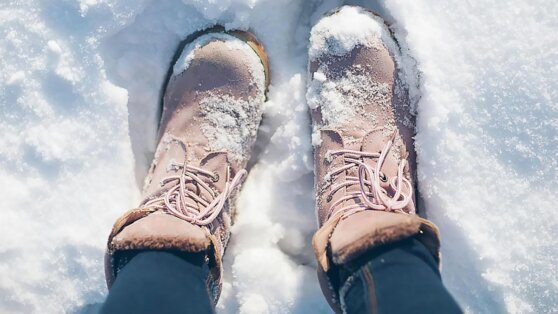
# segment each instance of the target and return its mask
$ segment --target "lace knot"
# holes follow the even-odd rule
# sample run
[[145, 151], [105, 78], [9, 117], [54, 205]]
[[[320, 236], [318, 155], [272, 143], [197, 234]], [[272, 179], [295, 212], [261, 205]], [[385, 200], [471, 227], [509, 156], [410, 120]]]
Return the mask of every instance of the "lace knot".
[[[239, 171], [231, 181], [225, 183], [222, 193], [216, 193], [213, 188], [200, 177], [204, 176], [208, 178], [215, 184], [219, 179], [219, 175], [201, 168], [185, 164], [178, 164], [172, 161], [168, 169], [177, 170], [182, 170], [180, 174], [166, 177], [160, 182], [164, 186], [173, 183], [170, 187], [162, 189], [156, 198], [149, 198], [143, 201], [140, 207], [147, 208], [152, 208], [160, 210], [196, 225], [203, 226], [211, 224], [221, 212], [224, 207], [227, 200], [235, 189], [241, 184], [247, 175], [247, 171], [243, 169]], [[202, 191], [205, 191], [208, 199], [202, 197]], [[192, 184], [195, 188], [191, 188]]]
[[[360, 191], [348, 192], [342, 197], [333, 202], [329, 208], [329, 218], [340, 212], [342, 212], [344, 218], [356, 213], [365, 210], [396, 211], [403, 213], [411, 213], [405, 209], [412, 200], [412, 187], [411, 183], [404, 175], [404, 169], [408, 162], [404, 159], [399, 162], [397, 171], [397, 175], [388, 179], [381, 171], [387, 156], [394, 142], [395, 134], [388, 141], [380, 153], [373, 153], [351, 150], [339, 150], [327, 152], [330, 156], [343, 155], [346, 164], [333, 170], [325, 176], [331, 177], [346, 171], [356, 166], [358, 167], [357, 176], [346, 176], [344, 181], [334, 185], [331, 187], [327, 197], [328, 202], [332, 200], [332, 195], [342, 188], [346, 188], [358, 184]], [[371, 167], [362, 160], [365, 158], [377, 158], [375, 166]], [[342, 207], [339, 206], [350, 199], [357, 200], [353, 203]], [[382, 183], [387, 184], [392, 190], [391, 197], [388, 192], [382, 185]]]

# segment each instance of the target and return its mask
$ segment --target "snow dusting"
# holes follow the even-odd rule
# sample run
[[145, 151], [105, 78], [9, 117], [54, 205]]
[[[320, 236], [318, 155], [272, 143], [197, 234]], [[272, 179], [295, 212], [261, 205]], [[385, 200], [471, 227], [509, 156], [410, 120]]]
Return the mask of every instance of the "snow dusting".
[[321, 78], [312, 80], [307, 91], [307, 96], [308, 106], [312, 109], [320, 107], [321, 109], [323, 124], [319, 128], [335, 128], [345, 123], [352, 117], [356, 115], [364, 115], [374, 128], [375, 122], [375, 117], [364, 110], [363, 104], [367, 102], [373, 102], [379, 105], [387, 106], [391, 98], [391, 90], [388, 84], [384, 83], [379, 83], [370, 77], [366, 75], [359, 74], [354, 72], [347, 72], [346, 75], [336, 80], [329, 80], [321, 81]]
[[[350, 111], [334, 101], [336, 92], [349, 82], [329, 82], [322, 71], [307, 79], [308, 58], [318, 58], [326, 47], [341, 55], [356, 45], [375, 45], [388, 31], [356, 9], [344, 9], [339, 16], [321, 22], [311, 35], [310, 30], [320, 17], [341, 5], [337, 0], [240, 0], [218, 1], [186, 0], [119, 0], [4, 1], [0, 9], [0, 188], [0, 313], [94, 313], [107, 295], [103, 270], [103, 255], [107, 235], [116, 218], [139, 203], [139, 190], [155, 152], [161, 89], [179, 43], [192, 33], [220, 23], [228, 29], [252, 30], [269, 53], [272, 79], [255, 150], [259, 156], [240, 194], [238, 218], [224, 259], [225, 282], [218, 313], [330, 313], [317, 284], [310, 239], [317, 226], [314, 213], [312, 144], [321, 140], [311, 135], [308, 108], [325, 99], [306, 102], [307, 80], [312, 79], [317, 96], [332, 100], [332, 113]], [[388, 22], [403, 53], [399, 64], [416, 106], [419, 191], [423, 199], [420, 208], [442, 229], [443, 280], [462, 306], [470, 313], [553, 313], [558, 311], [558, 248], [555, 241], [558, 234], [558, 104], [558, 2], [550, 0], [470, 1], [452, 0], [354, 0], [376, 9]], [[228, 111], [207, 102], [208, 114], [220, 115]], [[188, 66], [187, 54], [177, 66], [179, 71]], [[318, 36], [317, 45], [308, 48], [310, 36]]]
[[[245, 158], [249, 159], [248, 153], [253, 141], [251, 140], [257, 135], [257, 131], [261, 118], [261, 108], [260, 104], [263, 99], [236, 99], [227, 95], [212, 95], [203, 98], [200, 104], [203, 115], [203, 120], [202, 131], [209, 141], [209, 146], [212, 151], [225, 151], [229, 152], [229, 157], [237, 160], [241, 160]], [[260, 69], [263, 73], [263, 68], [260, 64]], [[259, 82], [264, 85], [263, 79]], [[261, 94], [263, 96], [263, 87]]]

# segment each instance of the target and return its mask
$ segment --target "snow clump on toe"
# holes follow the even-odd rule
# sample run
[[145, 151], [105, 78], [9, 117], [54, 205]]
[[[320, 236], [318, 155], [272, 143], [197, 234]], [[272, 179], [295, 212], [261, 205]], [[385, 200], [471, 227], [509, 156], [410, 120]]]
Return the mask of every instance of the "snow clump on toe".
[[310, 36], [309, 56], [310, 60], [316, 60], [322, 55], [326, 53], [329, 55], [342, 56], [353, 50], [356, 46], [377, 47], [383, 42], [389, 47], [390, 52], [395, 45], [382, 19], [376, 16], [371, 12], [358, 7], [344, 6], [337, 12], [321, 19], [312, 29]]

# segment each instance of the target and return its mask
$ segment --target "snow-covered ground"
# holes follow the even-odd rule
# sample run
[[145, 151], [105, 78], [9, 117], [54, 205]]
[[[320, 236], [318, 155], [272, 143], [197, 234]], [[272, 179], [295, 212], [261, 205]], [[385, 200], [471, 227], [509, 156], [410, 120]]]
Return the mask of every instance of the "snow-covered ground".
[[[106, 294], [102, 268], [104, 244], [115, 217], [138, 203], [139, 187], [154, 151], [159, 93], [171, 59], [179, 42], [192, 32], [220, 22], [229, 28], [252, 29], [264, 44], [271, 59], [272, 83], [257, 146], [261, 154], [245, 185], [240, 200], [240, 213], [225, 260], [227, 275], [219, 310], [224, 313], [278, 313], [329, 312], [314, 277], [315, 265], [309, 239], [315, 228], [310, 128], [305, 97], [308, 30], [323, 13], [338, 6], [341, 1], [329, 0], [157, 0], [6, 1], [0, 4], [0, 280], [0, 313], [93, 313]], [[420, 187], [427, 215], [440, 225], [443, 239], [443, 273], [446, 283], [463, 307], [474, 313], [550, 313], [558, 311], [558, 214], [558, 2], [551, 0], [412, 0], [361, 1], [379, 11], [391, 24], [399, 39], [416, 61], [421, 80], [418, 108], [417, 144]]]

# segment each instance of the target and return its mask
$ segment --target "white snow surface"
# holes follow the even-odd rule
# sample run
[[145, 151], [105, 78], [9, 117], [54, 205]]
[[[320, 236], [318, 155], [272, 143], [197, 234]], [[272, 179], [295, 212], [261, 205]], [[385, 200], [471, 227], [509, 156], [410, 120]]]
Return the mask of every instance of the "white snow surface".
[[[341, 4], [334, 0], [170, 0], [166, 1], [54, 0], [50, 1], [4, 1], [0, 7], [0, 257], [0, 313], [94, 313], [107, 294], [103, 271], [104, 244], [112, 223], [121, 213], [139, 203], [139, 185], [146, 173], [155, 148], [160, 92], [167, 69], [180, 41], [193, 32], [218, 23], [228, 28], [251, 29], [267, 48], [271, 62], [272, 82], [257, 145], [260, 155], [240, 195], [239, 214], [225, 258], [226, 280], [218, 311], [222, 313], [280, 313], [329, 312], [315, 279], [315, 263], [309, 240], [315, 229], [310, 125], [305, 97], [309, 31], [321, 15]], [[558, 80], [558, 2], [550, 0], [470, 1], [452, 0], [381, 0], [365, 2], [388, 20], [403, 50], [415, 60], [420, 76], [416, 143], [418, 154], [419, 186], [426, 214], [441, 227], [443, 246], [443, 274], [445, 283], [465, 310], [476, 313], [550, 313], [558, 311], [558, 214]], [[356, 21], [344, 20], [348, 28], [358, 27]]]

